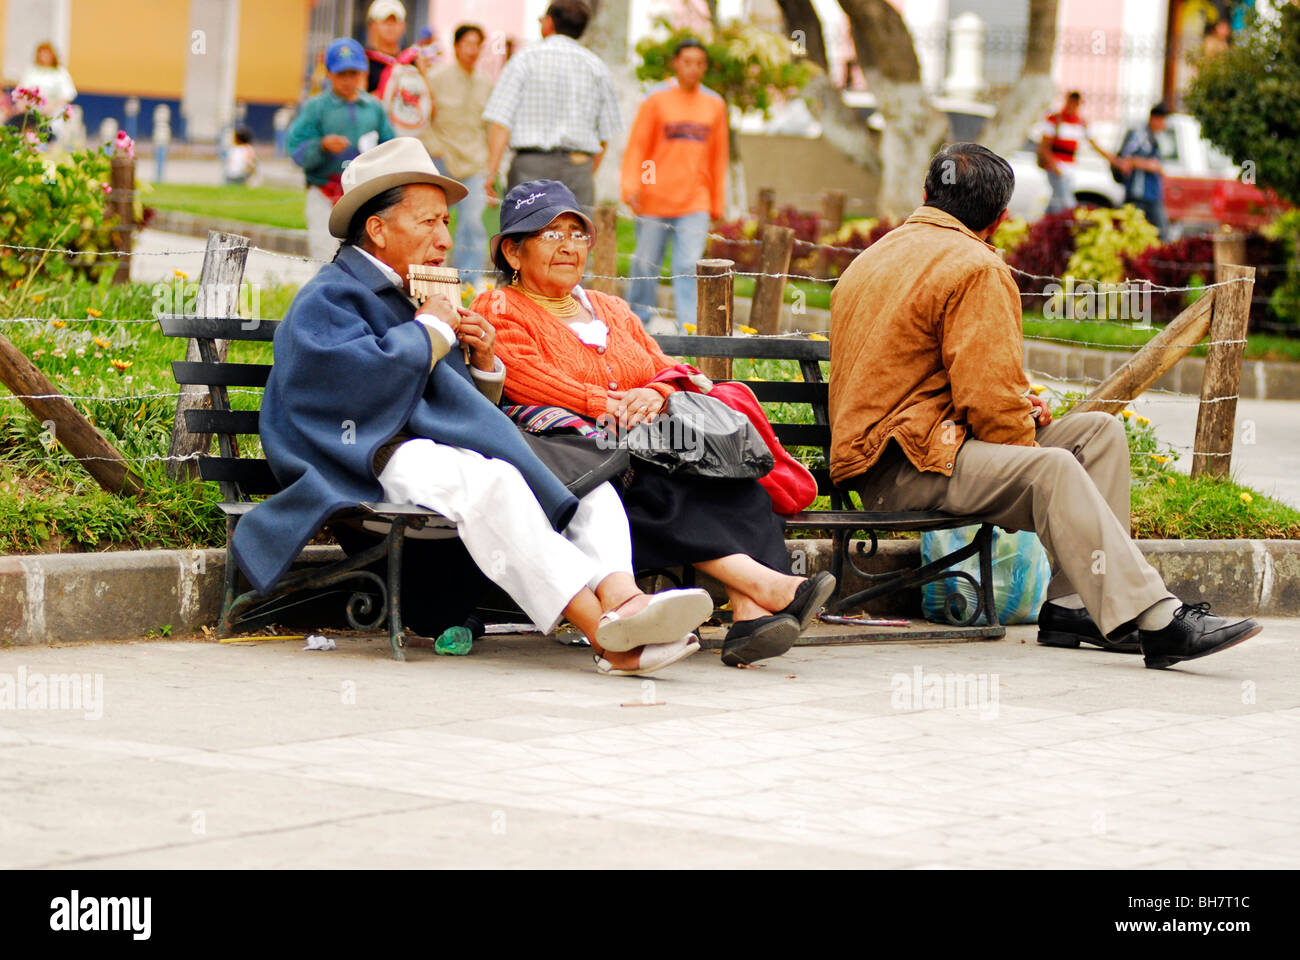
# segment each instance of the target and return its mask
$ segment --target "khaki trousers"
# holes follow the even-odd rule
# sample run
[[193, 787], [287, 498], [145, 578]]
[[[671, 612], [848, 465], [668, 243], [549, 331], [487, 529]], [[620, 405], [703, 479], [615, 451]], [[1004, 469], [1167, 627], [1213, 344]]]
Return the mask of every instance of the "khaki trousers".
[[1073, 413], [1037, 431], [1038, 448], [966, 440], [958, 452], [951, 477], [917, 470], [893, 441], [873, 468], [843, 485], [860, 493], [866, 510], [938, 510], [991, 522], [1008, 529], [1035, 531], [1049, 556], [1053, 575], [1046, 594], [1050, 600], [1078, 592], [1093, 620], [1108, 634], [1170, 594], [1159, 574], [1148, 564], [1130, 537], [1130, 482], [1129, 453], [1124, 428], [1116, 417], [1099, 413]]

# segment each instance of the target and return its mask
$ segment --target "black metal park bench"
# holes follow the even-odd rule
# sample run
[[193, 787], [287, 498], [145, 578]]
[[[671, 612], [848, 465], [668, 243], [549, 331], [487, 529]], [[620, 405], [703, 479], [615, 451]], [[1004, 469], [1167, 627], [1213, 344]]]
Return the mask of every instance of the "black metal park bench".
[[[1005, 628], [999, 624], [993, 595], [992, 566], [992, 524], [936, 511], [916, 512], [870, 512], [854, 506], [855, 493], [832, 485], [829, 473], [831, 435], [828, 406], [828, 384], [822, 375], [821, 362], [830, 360], [829, 341], [797, 337], [761, 337], [657, 336], [656, 340], [666, 355], [688, 358], [714, 357], [735, 360], [782, 360], [798, 362], [803, 381], [740, 380], [762, 401], [810, 407], [813, 423], [772, 421], [775, 434], [785, 447], [813, 447], [821, 450], [821, 464], [812, 468], [820, 495], [830, 498], [832, 510], [807, 510], [786, 520], [787, 530], [830, 533], [832, 541], [831, 571], [839, 581], [841, 595], [827, 606], [832, 614], [862, 608], [881, 596], [953, 576], [964, 578], [975, 587], [976, 603], [972, 610], [948, 610], [956, 626], [909, 630], [909, 639], [999, 638], [1005, 635]], [[979, 523], [980, 527], [972, 542], [919, 568], [871, 574], [857, 563], [877, 554], [880, 533], [947, 529]], [[866, 588], [843, 596], [846, 565], [869, 584]], [[977, 553], [979, 557], [980, 578], [950, 568]], [[987, 625], [974, 625], [986, 611]], [[853, 539], [860, 532], [868, 539]]]
[[[238, 318], [203, 318], [165, 314], [158, 319], [165, 336], [192, 339], [198, 343], [200, 361], [173, 361], [173, 373], [178, 384], [207, 386], [211, 408], [185, 410], [185, 427], [192, 433], [217, 435], [220, 455], [198, 457], [200, 479], [218, 482], [224, 499], [220, 506], [227, 522], [227, 552], [220, 634], [227, 635], [286, 597], [304, 590], [320, 590], [350, 581], [362, 581], [381, 598], [376, 605], [370, 591], [352, 590], [345, 606], [346, 619], [355, 629], [374, 630], [386, 623], [394, 658], [405, 660], [403, 630], [400, 612], [402, 554], [405, 529], [454, 525], [439, 514], [414, 505], [373, 502], [333, 515], [328, 523], [380, 523], [389, 526], [381, 541], [338, 562], [290, 571], [265, 597], [251, 590], [239, 593], [240, 573], [228, 549], [238, 521], [255, 505], [252, 498], [274, 494], [281, 489], [265, 458], [240, 455], [239, 437], [258, 435], [259, 411], [231, 409], [229, 388], [264, 388], [272, 365], [220, 361], [216, 341], [271, 341], [280, 321], [247, 322]], [[387, 577], [362, 568], [387, 558]]]

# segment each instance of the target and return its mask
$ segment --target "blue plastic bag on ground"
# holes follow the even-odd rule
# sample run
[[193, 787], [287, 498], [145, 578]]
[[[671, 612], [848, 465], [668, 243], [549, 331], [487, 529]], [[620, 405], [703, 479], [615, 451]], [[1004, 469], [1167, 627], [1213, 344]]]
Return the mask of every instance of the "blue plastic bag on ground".
[[[1050, 563], [1038, 537], [1031, 531], [1008, 532], [995, 527], [993, 532], [992, 563], [995, 602], [1000, 624], [1034, 623], [1045, 599], [1050, 573]], [[958, 618], [973, 609], [977, 603], [975, 588], [964, 578], [952, 576], [922, 585], [922, 604], [924, 617], [932, 622], [951, 623], [957, 621], [949, 612], [950, 598]], [[921, 541], [922, 563], [928, 564], [972, 542], [979, 528], [978, 524], [956, 528], [923, 532]], [[979, 579], [979, 557], [977, 553], [954, 567]], [[976, 624], [987, 624], [987, 616], [982, 613]]]

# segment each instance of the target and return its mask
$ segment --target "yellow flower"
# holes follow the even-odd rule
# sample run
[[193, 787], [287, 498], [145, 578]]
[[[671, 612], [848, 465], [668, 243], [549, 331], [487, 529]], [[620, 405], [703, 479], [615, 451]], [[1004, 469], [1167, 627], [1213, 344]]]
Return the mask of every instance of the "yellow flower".
[[43, 294], [33, 294], [31, 297], [32, 302], [38, 304], [44, 301], [45, 298]]
[[63, 328], [67, 326], [67, 322], [60, 320], [53, 320], [51, 325], [57, 328]]
[[736, 327], [739, 331], [748, 335], [753, 335], [757, 334], [757, 329], [746, 325], [737, 325]]
[[1029, 389], [1031, 394], [1037, 396], [1044, 392], [1046, 388], [1045, 385], [1039, 384], [1031, 384]]
[[1136, 419], [1138, 423], [1143, 426], [1148, 426], [1152, 422], [1144, 416], [1140, 416]]
[[93, 308], [89, 308], [87, 312], [91, 317], [98, 318], [102, 316], [102, 312], [98, 310]]
[[1165, 456], [1157, 455], [1152, 458], [1155, 462], [1162, 464], [1169, 462], [1170, 457]]
[[1253, 498], [1251, 494], [1247, 492], [1243, 492], [1239, 495], [1241, 500], [1244, 504], [1248, 504], [1252, 502]]
[[106, 349], [111, 346], [110, 342], [105, 338], [101, 336], [94, 337], [92, 342], [98, 347]]
[[684, 323], [683, 328], [687, 333], [694, 334], [697, 328], [696, 324], [690, 323]]
[[828, 341], [828, 338], [825, 336], [817, 333], [813, 333], [809, 335], [809, 340], [822, 341]]
[[132, 362], [118, 359], [111, 359], [111, 365], [120, 372], [124, 371], [132, 366]]
[[1121, 415], [1125, 420], [1130, 419], [1133, 415], [1133, 411], [1125, 409], [1126, 410], [1121, 411]]
[[173, 270], [174, 275], [180, 278], [184, 279], [188, 279], [188, 274], [184, 271], [177, 269]]
[[1167, 484], [1172, 486], [1176, 484], [1176, 479], [1172, 476], [1167, 478]]

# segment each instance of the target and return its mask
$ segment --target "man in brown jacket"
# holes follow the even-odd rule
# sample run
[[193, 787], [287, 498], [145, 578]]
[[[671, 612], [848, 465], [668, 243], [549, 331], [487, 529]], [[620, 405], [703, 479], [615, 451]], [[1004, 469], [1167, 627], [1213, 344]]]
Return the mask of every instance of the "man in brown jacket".
[[1023, 368], [1020, 296], [1012, 275], [988, 240], [1005, 217], [1015, 178], [1007, 162], [980, 145], [956, 142], [933, 157], [925, 183], [925, 203], [908, 220], [858, 256], [841, 277], [832, 295], [830, 416], [833, 438], [830, 475], [837, 484], [860, 492], [866, 510], [937, 510], [1037, 532], [1051, 560], [1053, 575], [1039, 619], [1039, 643], [1076, 648], [1082, 641], [1112, 650], [1143, 653], [1147, 667], [1160, 668], [1213, 653], [1252, 637], [1262, 629], [1254, 620], [1231, 622], [1208, 614], [1208, 604], [1187, 605], [1174, 598], [1130, 538], [1129, 452], [1124, 429], [1116, 417], [1098, 413], [1074, 413], [1054, 423], [1045, 402], [1031, 395]]

